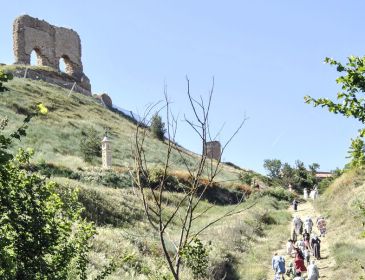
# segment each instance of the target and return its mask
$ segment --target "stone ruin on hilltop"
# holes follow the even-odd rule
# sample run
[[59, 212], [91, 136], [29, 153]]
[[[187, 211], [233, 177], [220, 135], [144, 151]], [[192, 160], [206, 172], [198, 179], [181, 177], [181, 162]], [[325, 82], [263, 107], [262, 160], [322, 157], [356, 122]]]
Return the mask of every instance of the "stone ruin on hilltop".
[[218, 141], [210, 141], [209, 143], [208, 141], [204, 147], [204, 149], [203, 153], [209, 158], [217, 160], [221, 160], [222, 151], [220, 142]]
[[48, 66], [60, 73], [59, 63], [62, 58], [65, 62], [67, 75], [59, 75], [45, 71], [34, 71], [30, 69], [25, 69], [26, 73], [15, 73], [16, 77], [22, 75], [31, 78], [36, 78], [65, 87], [69, 88], [87, 95], [91, 95], [91, 87], [89, 79], [83, 72], [83, 67], [81, 59], [81, 43], [79, 35], [73, 30], [62, 27], [57, 27], [50, 24], [45, 21], [34, 18], [28, 15], [24, 15], [16, 18], [13, 24], [13, 46], [15, 58], [15, 64], [30, 65], [32, 50], [37, 54], [37, 66]]

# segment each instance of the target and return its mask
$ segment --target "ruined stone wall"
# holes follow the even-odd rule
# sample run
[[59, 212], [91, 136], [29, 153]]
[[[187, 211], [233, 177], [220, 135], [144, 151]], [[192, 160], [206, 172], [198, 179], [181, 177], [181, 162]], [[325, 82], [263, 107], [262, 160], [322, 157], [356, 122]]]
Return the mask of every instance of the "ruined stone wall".
[[205, 153], [208, 158], [217, 159], [215, 160], [220, 160], [221, 158], [221, 145], [219, 141], [212, 141], [206, 143]]
[[99, 100], [100, 100], [100, 102], [108, 108], [113, 108], [113, 105], [111, 97], [106, 93], [101, 93], [103, 94], [99, 94], [94, 97]]
[[21, 64], [30, 65], [31, 55], [33, 50], [37, 53], [37, 65], [48, 66], [59, 71], [59, 62], [62, 57], [66, 65], [66, 73], [71, 76], [77, 81], [78, 85], [89, 91], [91, 91], [90, 81], [83, 72], [83, 67], [81, 59], [81, 43], [79, 35], [74, 30], [61, 27], [57, 27], [49, 24], [46, 21], [31, 17], [28, 15], [24, 15], [15, 19], [13, 26], [13, 44], [15, 59], [15, 64]]

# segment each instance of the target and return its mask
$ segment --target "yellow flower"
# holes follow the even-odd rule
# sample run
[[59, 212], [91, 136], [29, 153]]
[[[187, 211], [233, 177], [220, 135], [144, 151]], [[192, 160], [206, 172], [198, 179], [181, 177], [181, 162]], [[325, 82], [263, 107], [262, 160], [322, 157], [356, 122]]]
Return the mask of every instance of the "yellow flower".
[[39, 103], [37, 106], [38, 111], [42, 114], [45, 115], [48, 113], [48, 110], [43, 103]]

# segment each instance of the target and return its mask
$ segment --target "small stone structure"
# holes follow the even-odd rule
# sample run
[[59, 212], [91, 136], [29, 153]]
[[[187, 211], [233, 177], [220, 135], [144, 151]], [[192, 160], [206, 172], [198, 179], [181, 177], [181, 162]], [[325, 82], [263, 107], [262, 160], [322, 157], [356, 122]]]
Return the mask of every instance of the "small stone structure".
[[204, 154], [209, 158], [216, 159], [216, 160], [220, 160], [221, 158], [221, 145], [219, 141], [210, 141], [212, 142], [207, 142], [205, 148]]
[[110, 141], [107, 136], [105, 136], [102, 141], [102, 168], [107, 169], [111, 168], [112, 166], [112, 156], [111, 145]]
[[112, 108], [113, 106], [112, 100], [110, 96], [106, 93], [101, 93], [103, 94], [99, 94], [94, 97], [99, 100], [100, 100], [102, 104], [106, 106], [108, 108]]
[[83, 67], [81, 59], [81, 42], [78, 34], [74, 30], [51, 25], [45, 21], [34, 18], [28, 15], [24, 15], [16, 18], [13, 24], [13, 47], [15, 58], [15, 64], [22, 64], [29, 65], [32, 51], [35, 51], [37, 55], [37, 65], [42, 66], [48, 66], [58, 71], [60, 59], [63, 59], [66, 65], [66, 73], [74, 79], [77, 84], [87, 91], [91, 93], [91, 87], [89, 79], [83, 72]]

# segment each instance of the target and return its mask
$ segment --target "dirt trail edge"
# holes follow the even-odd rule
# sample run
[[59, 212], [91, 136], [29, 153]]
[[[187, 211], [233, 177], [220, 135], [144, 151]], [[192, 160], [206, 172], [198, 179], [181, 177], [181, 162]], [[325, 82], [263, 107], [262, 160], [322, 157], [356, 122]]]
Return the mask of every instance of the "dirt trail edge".
[[[330, 254], [330, 249], [329, 251], [330, 244], [328, 244], [326, 237], [320, 237], [321, 241], [321, 259], [317, 260], [311, 255], [311, 260], [315, 260], [317, 265], [319, 269], [320, 279], [335, 279], [334, 276], [335, 261]], [[304, 221], [307, 216], [311, 217], [314, 223], [316, 222], [316, 218], [321, 215], [315, 209], [311, 201], [307, 201], [306, 203], [301, 203], [298, 207], [298, 211], [294, 211], [291, 206], [289, 211], [290, 211], [293, 217], [298, 216]], [[290, 262], [295, 259], [286, 255], [286, 246], [287, 240], [290, 236], [284, 241], [283, 239], [281, 248], [272, 253], [273, 256], [276, 251], [280, 255], [284, 255], [286, 262], [286, 267], [288, 267]], [[269, 280], [274, 279], [274, 273], [270, 266], [266, 279]], [[313, 230], [318, 236], [320, 235], [316, 225], [314, 225]], [[327, 221], [327, 228], [331, 229], [330, 221]], [[291, 231], [292, 225], [291, 221], [288, 226]], [[285, 279], [291, 280], [292, 279], [286, 276], [285, 275]], [[306, 280], [306, 274], [304, 274], [305, 278]]]

